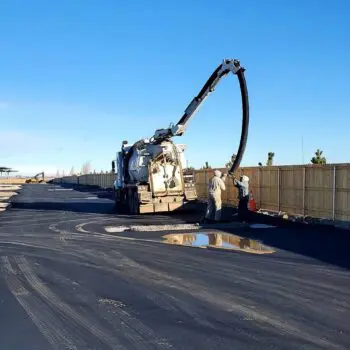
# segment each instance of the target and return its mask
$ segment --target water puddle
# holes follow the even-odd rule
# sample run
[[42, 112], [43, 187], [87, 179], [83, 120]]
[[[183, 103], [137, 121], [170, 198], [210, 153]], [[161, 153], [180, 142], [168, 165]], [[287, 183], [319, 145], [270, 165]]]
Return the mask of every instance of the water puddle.
[[188, 234], [168, 234], [163, 236], [163, 243], [170, 244], [188, 246], [204, 248], [214, 248], [228, 250], [235, 250], [258, 254], [274, 253], [276, 251], [274, 249], [265, 245], [258, 241], [243, 237], [232, 234], [210, 233], [190, 233]]

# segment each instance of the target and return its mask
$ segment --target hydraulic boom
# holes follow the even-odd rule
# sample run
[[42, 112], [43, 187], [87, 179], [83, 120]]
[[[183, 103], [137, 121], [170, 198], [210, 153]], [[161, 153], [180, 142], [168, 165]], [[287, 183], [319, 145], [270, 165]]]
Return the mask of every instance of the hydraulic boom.
[[239, 149], [229, 173], [231, 176], [240, 164], [245, 148], [248, 134], [249, 114], [248, 94], [244, 74], [244, 69], [238, 60], [226, 59], [215, 70], [204, 85], [197, 96], [191, 101], [177, 124], [171, 124], [169, 128], [156, 130], [152, 137], [139, 140], [130, 146], [127, 141], [123, 141], [122, 148], [117, 154], [116, 161], [111, 165], [117, 176], [114, 184], [116, 205], [119, 209], [134, 214], [152, 212], [172, 211], [181, 208], [188, 207], [197, 200], [197, 196], [194, 174], [184, 171], [187, 166], [184, 154], [184, 145], [176, 145], [170, 138], [183, 135], [189, 122], [204, 101], [214, 90], [219, 81], [231, 72], [238, 77], [241, 91], [242, 103], [242, 129]]
[[172, 125], [166, 129], [157, 129], [150, 141], [155, 144], [161, 143], [162, 141], [167, 140], [174, 136], [180, 136], [184, 133], [189, 121], [198, 110], [200, 106], [205, 100], [215, 89], [220, 80], [231, 72], [237, 76], [239, 81], [241, 91], [242, 103], [242, 128], [240, 144], [235, 160], [228, 174], [233, 174], [239, 165], [245, 150], [247, 140], [249, 123], [249, 105], [247, 88], [244, 73], [245, 69], [240, 64], [239, 60], [235, 59], [225, 59], [222, 64], [217, 67], [198, 94], [190, 103], [186, 109], [183, 115], [176, 125]]

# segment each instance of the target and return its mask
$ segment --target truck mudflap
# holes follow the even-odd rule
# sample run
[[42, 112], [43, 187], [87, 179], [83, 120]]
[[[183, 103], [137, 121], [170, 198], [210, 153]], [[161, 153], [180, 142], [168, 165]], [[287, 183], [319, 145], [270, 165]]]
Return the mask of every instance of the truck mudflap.
[[139, 212], [140, 214], [149, 213], [154, 213], [169, 212], [187, 210], [195, 210], [197, 207], [197, 201], [195, 200], [193, 201], [169, 202], [143, 204], [140, 204], [139, 208]]
[[184, 192], [185, 194], [185, 199], [189, 201], [194, 200], [198, 199], [197, 198], [197, 194], [196, 187], [186, 187]]
[[138, 215], [136, 214], [152, 213], [169, 212], [181, 210], [187, 210], [187, 208], [193, 208], [192, 204], [197, 203], [197, 195], [195, 187], [186, 187], [185, 192], [183, 193], [176, 193], [176, 195], [169, 195], [153, 197], [151, 192], [140, 186], [130, 186], [127, 188], [115, 190], [115, 198], [118, 212], [125, 212], [129, 214]]

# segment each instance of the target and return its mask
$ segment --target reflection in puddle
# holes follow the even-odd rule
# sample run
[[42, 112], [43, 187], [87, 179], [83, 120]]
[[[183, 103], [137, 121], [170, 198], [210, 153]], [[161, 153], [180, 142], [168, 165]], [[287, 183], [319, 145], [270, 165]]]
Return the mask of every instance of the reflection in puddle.
[[189, 234], [172, 234], [164, 235], [163, 238], [164, 239], [163, 243], [179, 245], [198, 247], [205, 248], [210, 247], [233, 250], [238, 250], [252, 253], [261, 254], [268, 253], [272, 253], [275, 251], [270, 247], [266, 246], [259, 241], [253, 240], [235, 235], [231, 234], [209, 233], [193, 233]]

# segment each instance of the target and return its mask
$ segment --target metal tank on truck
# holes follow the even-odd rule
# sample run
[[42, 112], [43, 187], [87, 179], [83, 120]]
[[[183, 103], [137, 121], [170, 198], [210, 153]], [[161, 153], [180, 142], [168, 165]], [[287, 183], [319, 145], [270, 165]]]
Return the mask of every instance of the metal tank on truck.
[[184, 145], [179, 145], [175, 144], [170, 140], [165, 140], [159, 143], [153, 143], [148, 139], [143, 139], [130, 146], [125, 140], [123, 143], [121, 151], [117, 153], [116, 166], [116, 171], [117, 177], [114, 185], [116, 202], [119, 209], [123, 209], [132, 214], [143, 213], [172, 211], [181, 208], [186, 204], [189, 204], [197, 199], [194, 176], [184, 175], [184, 169], [186, 166], [186, 161], [184, 155]]
[[186, 170], [186, 162], [184, 154], [185, 146], [180, 144], [176, 144], [171, 140], [175, 136], [182, 136], [190, 119], [198, 110], [201, 104], [215, 88], [220, 79], [231, 72], [238, 77], [241, 91], [243, 116], [241, 138], [239, 148], [234, 162], [228, 174], [233, 175], [241, 160], [244, 152], [248, 134], [249, 114], [248, 96], [244, 74], [245, 69], [241, 67], [238, 60], [225, 59], [212, 74], [199, 93], [191, 102], [177, 124], [172, 124], [166, 129], [158, 129], [151, 138], [140, 140], [130, 146], [127, 141], [123, 141], [121, 151], [117, 153], [116, 160], [112, 162], [113, 171], [116, 172], [116, 179], [114, 183], [115, 199], [118, 209], [133, 214], [172, 211], [183, 207], [196, 201], [197, 196], [193, 172]]

